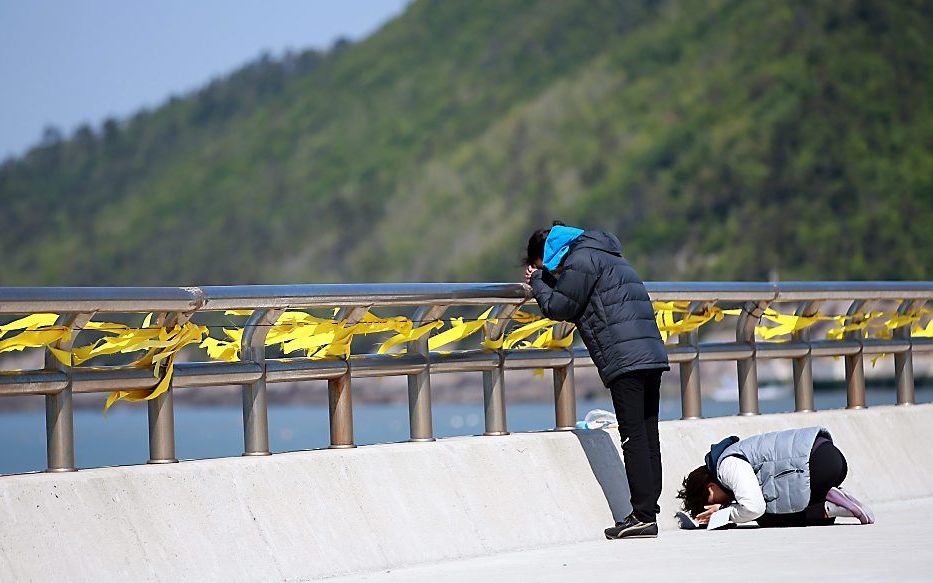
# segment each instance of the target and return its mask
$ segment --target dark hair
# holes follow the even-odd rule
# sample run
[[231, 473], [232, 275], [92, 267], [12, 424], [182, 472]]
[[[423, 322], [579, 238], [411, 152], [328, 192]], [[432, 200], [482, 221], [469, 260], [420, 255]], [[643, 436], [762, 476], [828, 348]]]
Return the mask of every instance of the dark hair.
[[708, 502], [708, 485], [714, 482], [714, 478], [709, 472], [705, 465], [698, 467], [689, 473], [683, 480], [683, 487], [678, 491], [677, 498], [683, 500], [683, 509], [695, 518], [699, 514], [703, 512]]
[[[545, 243], [551, 229], [550, 227], [545, 229], [537, 229], [531, 236], [528, 241], [526, 255], [523, 259], [524, 265], [534, 265], [535, 261], [539, 259], [543, 259]], [[563, 222], [556, 220], [552, 222], [552, 226], [566, 226]]]

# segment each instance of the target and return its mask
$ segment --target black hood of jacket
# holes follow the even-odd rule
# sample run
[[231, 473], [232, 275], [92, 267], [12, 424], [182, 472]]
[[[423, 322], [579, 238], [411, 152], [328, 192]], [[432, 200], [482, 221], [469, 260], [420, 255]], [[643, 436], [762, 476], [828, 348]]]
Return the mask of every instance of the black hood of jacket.
[[622, 246], [618, 238], [613, 234], [598, 230], [587, 230], [574, 241], [570, 247], [570, 253], [580, 249], [591, 249], [606, 252], [618, 256], [622, 256]]

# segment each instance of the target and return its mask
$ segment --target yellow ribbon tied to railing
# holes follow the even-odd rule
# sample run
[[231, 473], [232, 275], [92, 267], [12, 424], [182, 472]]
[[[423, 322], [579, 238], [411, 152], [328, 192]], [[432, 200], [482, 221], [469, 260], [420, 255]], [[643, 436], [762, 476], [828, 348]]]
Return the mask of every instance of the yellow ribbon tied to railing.
[[155, 348], [149, 344], [158, 339], [163, 328], [159, 326], [151, 326], [152, 314], [148, 314], [140, 328], [134, 328], [120, 324], [105, 322], [88, 322], [83, 328], [87, 330], [94, 330], [113, 336], [105, 336], [90, 345], [73, 349], [72, 356], [75, 365], [79, 365], [97, 356], [123, 353], [127, 354], [143, 350], [150, 350]]
[[893, 331], [899, 327], [911, 326], [911, 337], [933, 337], [933, 319], [930, 320], [925, 327], [921, 326], [920, 322], [924, 316], [931, 313], [931, 310], [926, 309], [922, 309], [915, 312], [906, 314], [894, 313], [875, 331], [874, 335], [876, 338], [889, 339], [893, 337]]
[[[161, 379], [153, 390], [119, 390], [111, 392], [105, 404], [104, 411], [120, 400], [134, 402], [154, 399], [167, 391], [171, 385], [176, 356], [184, 347], [201, 341], [208, 332], [207, 328], [190, 322], [169, 328], [160, 328], [153, 330], [157, 333], [152, 336], [153, 329], [132, 330], [120, 332], [127, 344], [121, 352], [134, 352], [140, 350], [148, 350], [147, 354], [131, 365], [141, 367], [152, 367], [154, 376]], [[139, 332], [142, 339], [127, 339], [135, 332]]]
[[[397, 344], [415, 339], [443, 323], [437, 322], [415, 328], [410, 320], [401, 316], [382, 318], [367, 311], [357, 323], [351, 325], [344, 321], [317, 317], [305, 312], [290, 311], [282, 313], [265, 337], [265, 346], [279, 345], [285, 354], [301, 351], [314, 360], [330, 357], [349, 358], [353, 336], [385, 332], [397, 332], [396, 336], [387, 341], [388, 346], [380, 347], [380, 354]], [[224, 333], [230, 340], [224, 340], [207, 337], [201, 343], [211, 357], [220, 360], [238, 361], [240, 355], [243, 330], [225, 328]], [[246, 316], [251, 312], [229, 311], [228, 315]]]
[[[572, 345], [574, 340], [572, 331], [562, 338], [554, 339], [554, 328], [562, 322], [530, 315], [531, 321], [514, 330], [505, 338], [504, 345], [505, 349], [551, 349], [566, 348]], [[528, 336], [538, 333], [534, 340], [527, 341]]]
[[414, 341], [419, 339], [433, 330], [443, 327], [444, 322], [440, 320], [436, 320], [417, 327], [413, 327], [407, 332], [401, 332], [390, 338], [380, 345], [377, 351], [378, 354], [384, 354], [394, 347], [398, 345]]
[[[210, 338], [207, 327], [188, 322], [170, 327], [152, 324], [153, 314], [148, 314], [140, 328], [108, 322], [87, 322], [82, 329], [99, 331], [103, 336], [90, 345], [63, 350], [56, 345], [70, 339], [73, 332], [69, 327], [56, 325], [58, 314], [42, 313], [26, 316], [0, 326], [0, 353], [44, 346], [64, 365], [77, 366], [98, 356], [146, 351], [145, 355], [128, 366], [151, 367], [159, 382], [153, 390], [116, 390], [108, 396], [105, 410], [119, 400], [136, 401], [154, 399], [170, 388], [176, 355], [186, 346], [197, 343], [215, 360], [239, 361], [243, 328], [223, 328], [225, 339]], [[286, 354], [302, 350], [310, 358], [349, 358], [353, 336], [389, 332], [396, 333], [378, 347], [378, 354], [384, 354], [396, 346], [419, 339], [444, 326], [443, 319], [416, 325], [404, 316], [382, 318], [367, 311], [356, 323], [314, 316], [301, 311], [285, 311], [266, 334], [265, 345], [279, 345]], [[831, 321], [838, 324], [826, 332], [827, 339], [840, 340], [849, 332], [862, 331], [865, 337], [892, 338], [894, 330], [909, 326], [913, 337], [933, 337], [933, 319], [921, 325], [922, 318], [932, 312], [926, 308], [909, 314], [875, 312], [840, 316], [814, 315], [806, 316], [783, 314], [772, 308], [767, 308], [761, 318], [775, 325], [761, 324], [755, 328], [756, 335], [766, 340], [788, 335], [807, 328], [821, 321]], [[482, 341], [481, 346], [490, 349], [556, 349], [570, 347], [574, 340], [572, 332], [561, 338], [554, 337], [559, 322], [519, 310], [510, 319], [521, 325], [499, 339]], [[656, 322], [665, 341], [672, 335], [688, 333], [709, 322], [742, 314], [740, 309], [724, 310], [715, 306], [706, 306], [702, 312], [690, 313], [690, 302], [654, 302]], [[431, 337], [428, 342], [430, 350], [435, 351], [477, 333], [488, 324], [499, 324], [499, 319], [491, 317], [492, 307], [475, 319], [453, 318], [448, 320], [450, 328]], [[252, 310], [226, 311], [229, 315], [249, 316]]]
[[805, 329], [821, 321], [830, 320], [834, 318], [818, 315], [819, 314], [807, 316], [799, 315], [783, 314], [772, 308], [767, 308], [761, 317], [778, 325], [772, 326], [760, 325], [755, 327], [755, 334], [765, 340], [768, 340], [779, 336], [788, 335]]
[[[462, 340], [480, 331], [487, 323], [492, 324], [498, 324], [498, 319], [489, 317], [493, 308], [489, 308], [474, 320], [467, 320], [463, 318], [451, 318], [449, 321], [451, 327], [447, 330], [429, 338], [429, 350], [434, 351], [448, 345]], [[490, 348], [494, 346], [483, 344]]]
[[[517, 348], [553, 348], [569, 346], [573, 341], [572, 335], [558, 340], [553, 340], [553, 333], [546, 330], [561, 322], [543, 318], [523, 311], [516, 311], [510, 319], [523, 325], [499, 339], [483, 339], [481, 346], [493, 350]], [[458, 317], [449, 319], [449, 329], [430, 338], [429, 343], [429, 350], [436, 351], [448, 345], [465, 339], [481, 331], [486, 324], [498, 324], [500, 319], [491, 317], [491, 308], [473, 320]], [[443, 327], [444, 322], [439, 320], [424, 324], [409, 331], [399, 333], [382, 344], [377, 352], [381, 354], [400, 344], [415, 340], [436, 329]], [[521, 342], [537, 332], [539, 336], [533, 341]]]
[[929, 338], [933, 337], [933, 317], [931, 320], [927, 322], [926, 326], [922, 327], [918, 325], [913, 327], [912, 332], [912, 337], [924, 337]]
[[[670, 336], [689, 333], [699, 328], [710, 321], [720, 321], [727, 315], [736, 316], [741, 313], [741, 309], [732, 309], [724, 310], [716, 306], [707, 306], [700, 312], [690, 312], [689, 307], [689, 302], [674, 301], [670, 302], [654, 302], [655, 318], [663, 341], [667, 341]], [[675, 314], [683, 314], [679, 320], [675, 320]]]
[[[70, 328], [54, 325], [58, 318], [58, 314], [40, 313], [23, 317], [6, 324], [0, 325], [0, 353], [12, 351], [21, 351], [27, 348], [33, 348], [46, 347], [61, 362], [66, 365], [71, 365], [70, 353], [54, 347], [56, 343], [70, 339], [71, 335]], [[8, 338], [4, 338], [10, 331], [23, 331], [18, 334]]]
[[855, 314], [844, 316], [838, 316], [832, 317], [839, 325], [828, 330], [826, 334], [827, 338], [833, 340], [842, 340], [848, 332], [864, 331], [863, 336], [867, 337], [869, 333], [868, 329], [873, 320], [885, 316], [884, 312], [870, 312], [863, 314]]
[[[129, 366], [152, 366], [154, 374], [160, 380], [155, 389], [134, 391], [115, 391], [110, 394], [105, 405], [105, 410], [118, 400], [138, 401], [152, 399], [165, 392], [170, 385], [176, 355], [185, 346], [201, 340], [207, 329], [189, 322], [169, 329], [148, 327], [152, 315], [147, 316], [142, 328], [136, 329], [124, 325], [105, 322], [88, 322], [82, 329], [96, 330], [109, 335], [88, 346], [73, 348], [70, 352], [57, 348], [54, 344], [71, 339], [71, 328], [54, 325], [58, 318], [58, 314], [34, 314], [0, 326], [0, 353], [28, 348], [46, 347], [60, 362], [69, 366], [78, 365], [103, 354], [129, 353], [147, 349], [147, 354]], [[9, 338], [2, 338], [15, 329], [23, 331]]]

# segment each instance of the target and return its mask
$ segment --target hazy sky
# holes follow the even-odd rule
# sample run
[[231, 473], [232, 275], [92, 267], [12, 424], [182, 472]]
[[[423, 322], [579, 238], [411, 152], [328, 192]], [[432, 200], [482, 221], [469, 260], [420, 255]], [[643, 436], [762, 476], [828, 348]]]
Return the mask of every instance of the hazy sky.
[[409, 0], [158, 0], [146, 2], [139, 0], [0, 0], [0, 160], [20, 154], [37, 142], [45, 125], [55, 125], [68, 134], [84, 121], [97, 127], [107, 116], [126, 117], [140, 108], [158, 105], [171, 95], [194, 89], [268, 50], [276, 56], [287, 48], [330, 47], [337, 38], [360, 39], [403, 10]]

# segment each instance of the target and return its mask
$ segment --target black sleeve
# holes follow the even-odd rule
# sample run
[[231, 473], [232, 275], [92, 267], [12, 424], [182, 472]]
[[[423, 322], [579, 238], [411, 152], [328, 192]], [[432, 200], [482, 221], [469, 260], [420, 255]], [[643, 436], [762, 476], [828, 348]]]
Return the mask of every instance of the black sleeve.
[[530, 282], [535, 298], [543, 314], [549, 319], [574, 322], [581, 316], [590, 298], [597, 279], [595, 274], [568, 266], [566, 266], [557, 278], [552, 288], [543, 280], [541, 270], [534, 272]]

